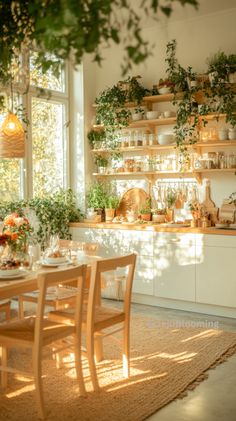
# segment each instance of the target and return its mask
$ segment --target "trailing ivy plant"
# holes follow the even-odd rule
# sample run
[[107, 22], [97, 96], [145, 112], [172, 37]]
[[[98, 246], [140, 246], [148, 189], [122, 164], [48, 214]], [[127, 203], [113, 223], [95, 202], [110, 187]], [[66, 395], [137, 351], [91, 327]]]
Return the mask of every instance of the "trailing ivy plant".
[[[39, 52], [37, 60], [45, 73], [50, 67], [58, 72], [60, 65], [60, 59], [64, 60], [72, 57], [75, 65], [81, 63], [84, 54], [92, 54], [96, 62], [101, 63], [102, 59], [101, 48], [113, 42], [117, 44], [122, 43], [124, 48], [124, 59], [122, 67], [124, 72], [128, 71], [133, 64], [138, 64], [144, 61], [151, 53], [152, 46], [142, 37], [142, 16], [139, 12], [141, 7], [147, 16], [151, 16], [154, 20], [161, 13], [169, 17], [173, 10], [173, 1], [160, 5], [158, 0], [140, 0], [139, 4], [123, 0], [95, 0], [91, 1], [75, 0], [66, 0], [62, 1], [54, 0], [0, 0], [0, 25], [1, 29], [0, 40], [0, 81], [4, 83], [9, 79], [13, 59], [19, 59], [19, 52], [26, 48], [38, 47]], [[198, 0], [174, 0], [183, 6], [189, 4], [197, 8]], [[51, 60], [50, 54], [56, 56], [59, 60]]]
[[34, 210], [39, 222], [39, 227], [36, 233], [38, 239], [44, 248], [50, 235], [57, 234], [62, 238], [70, 238], [69, 225], [70, 222], [79, 221], [82, 215], [76, 204], [76, 199], [75, 195], [71, 189], [66, 190], [62, 189], [55, 193], [41, 198], [37, 197], [33, 199], [2, 203], [0, 207], [0, 218], [3, 219], [8, 213], [15, 212], [19, 213], [21, 215], [25, 215], [29, 209]]
[[[208, 122], [207, 117], [208, 113], [215, 113], [215, 117], [218, 121], [220, 114], [225, 114], [225, 121], [229, 123], [234, 127], [236, 126], [235, 102], [234, 101], [235, 94], [230, 84], [226, 83], [229, 71], [234, 71], [234, 53], [229, 56], [222, 52], [215, 54], [209, 62], [208, 73], [215, 71], [212, 85], [204, 85], [204, 87], [196, 86], [192, 87], [187, 82], [187, 77], [189, 81], [197, 79], [197, 74], [190, 66], [185, 70], [178, 62], [176, 55], [176, 48], [177, 46], [176, 39], [167, 44], [166, 54], [167, 72], [168, 80], [174, 84], [174, 94], [180, 89], [182, 90], [182, 98], [178, 102], [176, 123], [174, 130], [176, 141], [176, 145], [180, 153], [182, 169], [186, 168], [185, 164], [189, 162], [188, 146], [197, 142], [200, 128], [206, 126]], [[204, 101], [199, 110], [198, 101], [199, 93], [203, 94]], [[174, 95], [173, 104], [177, 104], [176, 96]]]

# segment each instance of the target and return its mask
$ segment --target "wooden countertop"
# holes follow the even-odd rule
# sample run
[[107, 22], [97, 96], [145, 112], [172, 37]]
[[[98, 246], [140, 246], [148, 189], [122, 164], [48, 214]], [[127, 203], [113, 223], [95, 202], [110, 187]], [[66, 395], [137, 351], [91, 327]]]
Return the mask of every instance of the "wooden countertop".
[[142, 230], [154, 232], [158, 232], [181, 233], [195, 233], [204, 234], [225, 235], [236, 236], [236, 230], [232, 229], [218, 229], [214, 227], [204, 228], [178, 227], [163, 226], [162, 224], [148, 223], [141, 224], [127, 223], [108, 223], [102, 222], [104, 223], [80, 222], [74, 222], [70, 223], [70, 227], [77, 228], [87, 228], [108, 229], [131, 230], [143, 231]]

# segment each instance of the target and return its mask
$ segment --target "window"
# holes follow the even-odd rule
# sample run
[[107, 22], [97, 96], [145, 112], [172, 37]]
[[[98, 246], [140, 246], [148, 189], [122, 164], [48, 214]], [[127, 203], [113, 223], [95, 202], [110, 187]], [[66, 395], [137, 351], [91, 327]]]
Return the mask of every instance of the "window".
[[[41, 196], [55, 192], [59, 187], [66, 188], [68, 185], [68, 130], [67, 126], [68, 116], [68, 97], [67, 76], [67, 67], [60, 63], [56, 77], [51, 70], [45, 74], [36, 66], [37, 52], [32, 52], [29, 57], [26, 55], [22, 57], [21, 62], [26, 64], [24, 72], [18, 71], [19, 75], [14, 75], [15, 84], [13, 88], [15, 95], [23, 103], [26, 113], [29, 118], [29, 126], [27, 127], [26, 148], [27, 154], [25, 159], [10, 159], [0, 158], [0, 194], [2, 200], [17, 200], [22, 197]], [[27, 90], [25, 80], [30, 80], [30, 84]], [[0, 118], [0, 124], [4, 117], [3, 113]], [[25, 178], [25, 174], [29, 175]]]

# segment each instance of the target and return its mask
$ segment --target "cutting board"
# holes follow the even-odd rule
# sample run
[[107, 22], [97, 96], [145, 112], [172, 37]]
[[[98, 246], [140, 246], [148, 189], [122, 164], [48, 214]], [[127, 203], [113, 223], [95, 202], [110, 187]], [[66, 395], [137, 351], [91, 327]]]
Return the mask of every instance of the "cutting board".
[[132, 188], [127, 191], [124, 194], [121, 199], [119, 207], [116, 212], [117, 216], [118, 215], [126, 216], [127, 211], [132, 210], [136, 213], [138, 213], [141, 207], [144, 205], [148, 195], [143, 189], [139, 188]]
[[210, 195], [210, 186], [208, 182], [205, 187], [205, 199], [202, 204], [203, 206], [210, 216], [211, 221], [214, 223], [216, 223], [218, 215], [218, 209], [215, 205], [215, 203], [211, 200]]

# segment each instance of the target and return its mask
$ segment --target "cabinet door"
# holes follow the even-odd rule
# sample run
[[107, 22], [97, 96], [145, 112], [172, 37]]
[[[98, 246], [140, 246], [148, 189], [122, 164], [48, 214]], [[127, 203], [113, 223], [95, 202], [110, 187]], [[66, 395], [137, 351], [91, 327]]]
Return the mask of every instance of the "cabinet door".
[[236, 248], [214, 247], [197, 246], [196, 251], [199, 258], [196, 267], [196, 302], [231, 307], [236, 307], [236, 279], [234, 262], [236, 257]]
[[172, 238], [168, 236], [166, 241], [160, 241], [160, 239], [154, 242], [154, 259], [155, 295], [164, 298], [177, 299], [188, 301], [195, 301], [195, 243], [194, 236], [187, 236], [183, 234]]
[[144, 256], [138, 256], [136, 266], [133, 285], [132, 292], [137, 293], [153, 296], [154, 292], [154, 285], [153, 281], [154, 277], [153, 264], [153, 259], [152, 257]]

